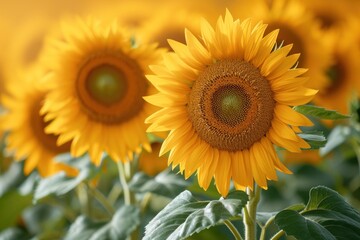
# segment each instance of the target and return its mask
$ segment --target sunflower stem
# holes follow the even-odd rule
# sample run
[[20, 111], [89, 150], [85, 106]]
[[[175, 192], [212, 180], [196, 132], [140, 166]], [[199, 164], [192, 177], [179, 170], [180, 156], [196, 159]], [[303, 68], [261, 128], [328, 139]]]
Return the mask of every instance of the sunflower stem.
[[231, 222], [232, 221], [226, 220], [225, 219], [224, 223], [232, 233], [236, 240], [243, 240], [243, 239], [240, 234], [236, 228]]
[[134, 197], [129, 188], [128, 183], [128, 182], [131, 177], [131, 173], [129, 173], [129, 169], [131, 168], [127, 167], [125, 168], [124, 164], [120, 161], [117, 163], [119, 174], [119, 178], [123, 189], [124, 197], [125, 204], [130, 205], [134, 203]]
[[281, 238], [285, 233], [283, 230], [281, 230], [275, 234], [270, 240], [277, 240]]
[[86, 188], [86, 184], [83, 182], [82, 182], [77, 186], [76, 191], [79, 201], [82, 214], [89, 216], [91, 216], [91, 208], [89, 202], [89, 198], [88, 193]]
[[97, 188], [93, 188], [89, 186], [88, 185], [89, 192], [104, 208], [110, 215], [112, 215], [116, 212], [115, 211], [113, 207], [109, 201]]
[[258, 203], [260, 199], [261, 188], [260, 187], [256, 185], [254, 191], [251, 191], [248, 187], [246, 191], [249, 197], [249, 201], [248, 202], [244, 208], [244, 216], [243, 220], [245, 227], [245, 239], [248, 240], [255, 240], [256, 238], [256, 211]]
[[265, 240], [266, 235], [266, 231], [269, 226], [274, 222], [275, 218], [275, 216], [271, 216], [273, 217], [269, 218], [265, 225], [262, 227], [261, 231], [260, 240]]

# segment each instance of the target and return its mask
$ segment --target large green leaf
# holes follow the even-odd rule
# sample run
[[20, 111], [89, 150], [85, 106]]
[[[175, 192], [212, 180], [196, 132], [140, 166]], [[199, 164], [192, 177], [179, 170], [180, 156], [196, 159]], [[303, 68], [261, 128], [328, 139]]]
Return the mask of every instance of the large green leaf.
[[130, 189], [134, 192], [141, 193], [151, 192], [160, 195], [172, 198], [176, 196], [186, 188], [189, 184], [181, 175], [173, 173], [173, 172], [167, 169], [159, 174], [153, 178], [141, 172], [136, 173], [129, 184]]
[[64, 239], [67, 240], [86, 240], [90, 239], [93, 234], [99, 229], [106, 225], [106, 222], [102, 221], [94, 221], [86, 216], [83, 216], [83, 215], [78, 217], [75, 221], [70, 227], [67, 234]]
[[297, 106], [293, 109], [300, 113], [318, 118], [323, 119], [331, 120], [335, 120], [349, 118], [349, 116], [345, 115], [339, 113], [334, 110], [330, 110], [320, 107], [312, 105], [304, 105], [300, 106]]
[[299, 213], [292, 210], [284, 210], [278, 213], [275, 218], [275, 221], [279, 228], [284, 230], [288, 235], [292, 235], [299, 239], [360, 239], [360, 213], [353, 208], [336, 192], [328, 188], [320, 186], [320, 187], [311, 188], [309, 201], [304, 210]]
[[78, 217], [76, 221], [72, 224], [66, 236], [65, 235], [65, 240], [124, 240], [139, 226], [140, 222], [140, 211], [137, 207], [130, 205], [121, 206], [116, 212], [110, 222], [104, 222], [94, 221], [87, 217], [83, 216]]
[[280, 229], [283, 229], [288, 235], [292, 235], [298, 239], [317, 240], [322, 239], [327, 240], [336, 239], [328, 230], [319, 224], [303, 217], [297, 212], [293, 210], [284, 210], [276, 215], [275, 220]]
[[64, 172], [60, 172], [60, 173], [50, 177], [46, 178], [40, 180], [38, 185], [36, 188], [34, 196], [34, 201], [36, 201], [51, 194], [60, 195], [66, 194], [67, 193], [73, 189], [90, 175], [90, 170], [86, 169], [82, 171], [81, 171], [76, 178], [68, 178]]
[[199, 201], [195, 199], [189, 191], [184, 191], [165, 207], [146, 227], [145, 235], [143, 240], [160, 240], [169, 239], [173, 240], [178, 239], [183, 239], [210, 227], [223, 222], [225, 220], [235, 216], [240, 215], [242, 209], [245, 205], [248, 199], [247, 195], [243, 192], [239, 191], [229, 194], [228, 198], [224, 199], [209, 201]]
[[65, 173], [61, 172], [57, 174], [50, 177], [39, 180], [39, 183], [35, 190], [34, 199], [35, 203], [38, 200], [51, 194], [62, 195], [67, 193], [75, 188], [79, 184], [86, 179], [90, 179], [98, 173], [100, 169], [92, 164], [87, 154], [78, 158], [73, 158], [69, 153], [57, 155], [55, 161], [67, 164], [75, 168], [79, 169], [79, 173], [75, 178], [71, 178], [67, 177]]

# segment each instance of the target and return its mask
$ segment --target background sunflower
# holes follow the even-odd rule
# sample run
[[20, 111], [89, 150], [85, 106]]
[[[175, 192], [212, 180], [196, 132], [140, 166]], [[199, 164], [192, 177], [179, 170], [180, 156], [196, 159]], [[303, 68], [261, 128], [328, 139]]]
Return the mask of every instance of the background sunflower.
[[[156, 50], [156, 45], [138, 45], [131, 37], [124, 34], [115, 21], [112, 25], [104, 25], [94, 20], [85, 21], [78, 19], [74, 22], [63, 22], [63, 29], [62, 36], [58, 39], [49, 39], [48, 51], [44, 53], [45, 58], [52, 57], [46, 66], [51, 73], [48, 81], [52, 84], [50, 92], [47, 97], [41, 113], [47, 113], [46, 120], [53, 120], [47, 128], [48, 133], [60, 134], [58, 144], [72, 140], [71, 152], [73, 156], [80, 156], [88, 151], [93, 162], [99, 165], [103, 151], [107, 152], [115, 161], [127, 161], [132, 159], [134, 151], [139, 153], [142, 146], [150, 152], [150, 146], [145, 133], [146, 126], [143, 122], [146, 116], [155, 109], [143, 101], [142, 96], [153, 93], [154, 89], [147, 84], [144, 74], [148, 72], [147, 65], [157, 62], [163, 50]], [[129, 130], [132, 134], [128, 135]]]
[[46, 90], [38, 85], [38, 80], [43, 72], [41, 71], [34, 72], [25, 77], [23, 81], [18, 81], [8, 85], [8, 94], [3, 97], [3, 101], [5, 111], [1, 117], [1, 128], [5, 131], [9, 131], [7, 138], [7, 144], [6, 148], [9, 153], [13, 154], [15, 160], [25, 160], [24, 173], [27, 175], [35, 169], [37, 169], [41, 176], [46, 177], [50, 176], [61, 171], [65, 171], [69, 176], [75, 176], [78, 171], [64, 164], [55, 162], [53, 158], [59, 154], [69, 152], [70, 146], [68, 143], [58, 147], [56, 143], [57, 137], [54, 135], [45, 133], [44, 129], [48, 123], [44, 120], [43, 116], [39, 112], [43, 102]]

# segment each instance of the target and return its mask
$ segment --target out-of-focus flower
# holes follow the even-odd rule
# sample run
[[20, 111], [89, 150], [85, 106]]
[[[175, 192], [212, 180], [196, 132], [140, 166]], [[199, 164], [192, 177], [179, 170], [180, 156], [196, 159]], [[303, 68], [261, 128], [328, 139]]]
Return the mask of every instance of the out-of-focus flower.
[[348, 21], [354, 18], [358, 15], [359, 6], [359, 1], [347, 0], [340, 0], [342, 1], [334, 0], [319, 0], [315, 1], [309, 0], [301, 0], [306, 6], [314, 15], [320, 23], [322, 28], [326, 30], [340, 30], [345, 29], [348, 24]]
[[41, 176], [45, 177], [50, 176], [61, 171], [65, 171], [68, 175], [72, 176], [76, 175], [78, 171], [64, 164], [55, 162], [52, 158], [61, 153], [67, 152], [71, 149], [69, 142], [58, 147], [56, 143], [57, 139], [55, 135], [45, 133], [44, 129], [48, 123], [39, 112], [42, 105], [46, 91], [43, 87], [37, 84], [39, 79], [43, 71], [34, 71], [25, 75], [25, 80], [19, 80], [7, 84], [8, 88], [8, 95], [4, 95], [2, 100], [5, 110], [1, 117], [0, 127], [5, 131], [9, 131], [7, 138], [7, 143], [6, 150], [13, 154], [16, 160], [25, 160], [24, 174], [28, 174], [36, 168], [39, 172]]
[[194, 12], [189, 12], [181, 7], [173, 4], [168, 4], [168, 7], [158, 10], [156, 15], [154, 16], [146, 23], [143, 26], [139, 31], [140, 36], [142, 41], [147, 42], [158, 42], [160, 47], [165, 47], [170, 48], [167, 39], [173, 39], [180, 42], [185, 42], [184, 29], [186, 28], [192, 31], [198, 29], [200, 25], [201, 15], [197, 14]]
[[50, 92], [46, 98], [42, 112], [47, 112], [46, 120], [53, 120], [45, 130], [50, 133], [59, 134], [58, 143], [61, 144], [68, 141], [72, 141], [71, 152], [73, 156], [80, 156], [88, 151], [91, 159], [96, 165], [100, 164], [102, 152], [106, 151], [114, 161], [127, 161], [132, 159], [134, 152], [140, 153], [142, 147], [151, 152], [150, 145], [145, 133], [146, 127], [143, 120], [154, 111], [154, 107], [144, 101], [142, 96], [154, 93], [155, 89], [148, 84], [144, 75], [149, 72], [148, 65], [158, 63], [163, 50], [156, 50], [156, 44], [146, 45], [138, 45], [133, 38], [126, 34], [116, 21], [109, 25], [90, 19], [86, 21], [79, 19], [71, 21], [64, 21], [62, 25], [62, 36], [58, 39], [49, 39], [49, 46], [44, 53], [44, 57], [47, 61], [46, 65], [50, 72], [49, 76]]
[[293, 110], [290, 106], [302, 105], [310, 101], [317, 91], [303, 87], [307, 79], [299, 76], [307, 70], [293, 68], [300, 54], [288, 55], [292, 46], [288, 45], [274, 50], [278, 29], [264, 36], [266, 25], [261, 22], [255, 22], [248, 19], [241, 22], [232, 18], [231, 14], [227, 12], [224, 20], [220, 17], [214, 30], [207, 21], [202, 22], [201, 32], [203, 41], [199, 41], [191, 32], [185, 31], [186, 45], [173, 41], [169, 42], [175, 53], [164, 54], [164, 64], [151, 67], [155, 75], [148, 76], [149, 81], [161, 92], [145, 98], [148, 102], [163, 108], [147, 118], [146, 122], [151, 124], [147, 131], [170, 131], [162, 146], [160, 155], [170, 151], [169, 161], [174, 167], [180, 165], [180, 172], [185, 172], [185, 178], [190, 177], [196, 170], [200, 186], [207, 190], [213, 176], [218, 190], [224, 197], [228, 194], [231, 177], [237, 189], [252, 188], [254, 179], [261, 188], [267, 189], [267, 180], [277, 180], [276, 170], [287, 173], [291, 172], [280, 162], [272, 143], [294, 152], [300, 152], [302, 148], [310, 148], [308, 144], [296, 134], [290, 126], [309, 126], [313, 123], [302, 115]]
[[303, 151], [300, 153], [294, 153], [286, 151], [284, 151], [284, 162], [287, 164], [302, 164], [307, 163], [309, 164], [316, 165], [322, 162], [323, 158], [320, 156], [319, 151], [320, 150], [305, 150], [307, 151]]
[[360, 69], [360, 50], [357, 46], [356, 37], [355, 39], [356, 30], [349, 27], [356, 24], [348, 25], [348, 31], [334, 31], [328, 34], [327, 38], [323, 39], [324, 43], [329, 45], [332, 50], [334, 61], [332, 66], [328, 68], [327, 72], [328, 76], [328, 81], [324, 88], [320, 89], [319, 93], [314, 100], [315, 103], [326, 108], [334, 109], [342, 113], [348, 113], [348, 103], [353, 93], [354, 94], [360, 95], [360, 83], [359, 79]]
[[238, 7], [240, 16], [243, 14], [252, 14], [252, 17], [264, 21], [264, 23], [268, 24], [267, 33], [275, 29], [280, 29], [277, 45], [282, 43], [285, 45], [292, 43], [293, 47], [290, 53], [300, 53], [299, 63], [298, 67], [303, 67], [309, 69], [305, 76], [309, 76], [311, 80], [307, 84], [308, 87], [319, 89], [326, 85], [327, 81], [326, 71], [332, 62], [330, 50], [326, 48], [326, 45], [322, 44], [322, 32], [320, 26], [312, 14], [305, 7], [300, 1], [292, 0], [274, 0], [269, 3], [269, 1], [261, 0], [255, 0], [249, 9], [242, 9], [240, 4]]
[[164, 155], [159, 157], [159, 152], [161, 147], [161, 143], [159, 142], [155, 142], [151, 144], [152, 151], [151, 152], [143, 151], [142, 152], [139, 158], [139, 169], [147, 174], [151, 176], [154, 176], [167, 168], [167, 159]]

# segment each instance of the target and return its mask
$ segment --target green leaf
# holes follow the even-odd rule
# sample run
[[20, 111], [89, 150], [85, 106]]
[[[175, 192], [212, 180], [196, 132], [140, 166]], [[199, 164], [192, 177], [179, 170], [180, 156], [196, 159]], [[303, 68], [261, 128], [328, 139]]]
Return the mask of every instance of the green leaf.
[[[256, 220], [258, 224], [262, 227], [266, 224], [269, 219], [275, 216], [278, 212], [257, 212], [256, 215]], [[303, 204], [294, 204], [296, 205], [291, 205], [291, 206], [286, 208], [286, 210], [291, 210], [299, 212], [305, 208], [305, 205]]]
[[3, 229], [16, 225], [17, 220], [21, 219], [21, 214], [23, 210], [32, 205], [32, 197], [31, 195], [23, 196], [19, 194], [17, 190], [13, 190], [8, 192], [0, 198], [0, 233]]
[[5, 230], [0, 232], [0, 240], [26, 240], [30, 239], [29, 233], [28, 235], [24, 230], [23, 230], [19, 228], [9, 228]]
[[329, 134], [327, 144], [320, 150], [320, 154], [324, 156], [332, 151], [336, 148], [343, 144], [347, 140], [348, 140], [351, 135], [351, 128], [348, 126], [344, 126], [338, 125], [340, 126], [336, 126]]
[[[154, 218], [150, 222], [146, 227], [145, 235], [143, 240], [160, 240], [169, 239], [173, 240], [178, 239], [184, 239], [194, 234], [218, 224], [229, 218], [240, 215], [242, 209], [248, 200], [246, 193], [238, 191], [237, 193], [229, 194], [229, 198], [210, 201], [197, 201], [189, 191], [184, 191], [171, 202]], [[235, 194], [236, 198], [231, 198]]]
[[360, 213], [357, 211], [350, 205], [345, 201], [343, 197], [333, 190], [322, 186], [321, 186], [310, 189], [310, 196], [309, 201], [304, 211], [305, 212], [318, 209], [323, 209], [331, 211], [337, 212], [353, 219], [358, 222], [358, 226], [360, 229]]
[[65, 240], [102, 240], [100, 239], [109, 240], [124, 240], [139, 226], [140, 222], [140, 211], [137, 207], [130, 205], [121, 206], [116, 212], [110, 222], [104, 222], [94, 221], [89, 218], [85, 216], [79, 216], [76, 220], [71, 226], [66, 236], [65, 235]]
[[318, 149], [326, 145], [326, 139], [322, 131], [312, 131], [310, 132], [299, 133], [298, 136], [305, 140], [311, 147], [310, 149], [305, 149], [307, 150]]
[[300, 240], [302, 239], [313, 240], [325, 239], [327, 240], [336, 239], [331, 233], [319, 224], [307, 219], [302, 216], [297, 212], [292, 210], [284, 210], [276, 215], [275, 220], [276, 224], [288, 234], [286, 235], [291, 235]]
[[297, 106], [293, 109], [300, 113], [310, 116], [326, 120], [332, 120], [345, 119], [350, 117], [351, 116], [344, 115], [335, 111], [336, 110], [330, 110], [320, 107], [312, 105], [304, 105], [300, 106]]
[[38, 185], [36, 188], [34, 196], [34, 201], [36, 202], [38, 200], [51, 194], [60, 195], [66, 194], [67, 193], [73, 189], [90, 175], [90, 170], [88, 169], [84, 169], [86, 170], [81, 171], [76, 178], [68, 178], [64, 172], [60, 172], [60, 173], [50, 177], [46, 178], [40, 180]]
[[13, 162], [7, 170], [6, 172], [0, 174], [0, 197], [1, 197], [13, 189], [18, 185], [25, 179], [23, 173], [23, 164], [18, 162]]
[[181, 175], [173, 173], [171, 170], [167, 169], [159, 174], [153, 178], [141, 172], [136, 173], [132, 179], [129, 184], [129, 188], [134, 192], [138, 193], [142, 193], [151, 192], [160, 195], [172, 198], [176, 196], [188, 186], [189, 184]]
[[67, 240], [87, 240], [99, 229], [106, 225], [106, 222], [100, 221], [94, 221], [86, 216], [79, 216], [75, 221], [70, 227], [67, 234], [64, 239]]
[[360, 213], [353, 208], [336, 192], [328, 188], [320, 186], [320, 187], [311, 188], [309, 201], [304, 210], [300, 213], [290, 210], [284, 210], [278, 213], [275, 218], [275, 221], [279, 228], [284, 230], [288, 235], [292, 235], [298, 239], [360, 239]]

